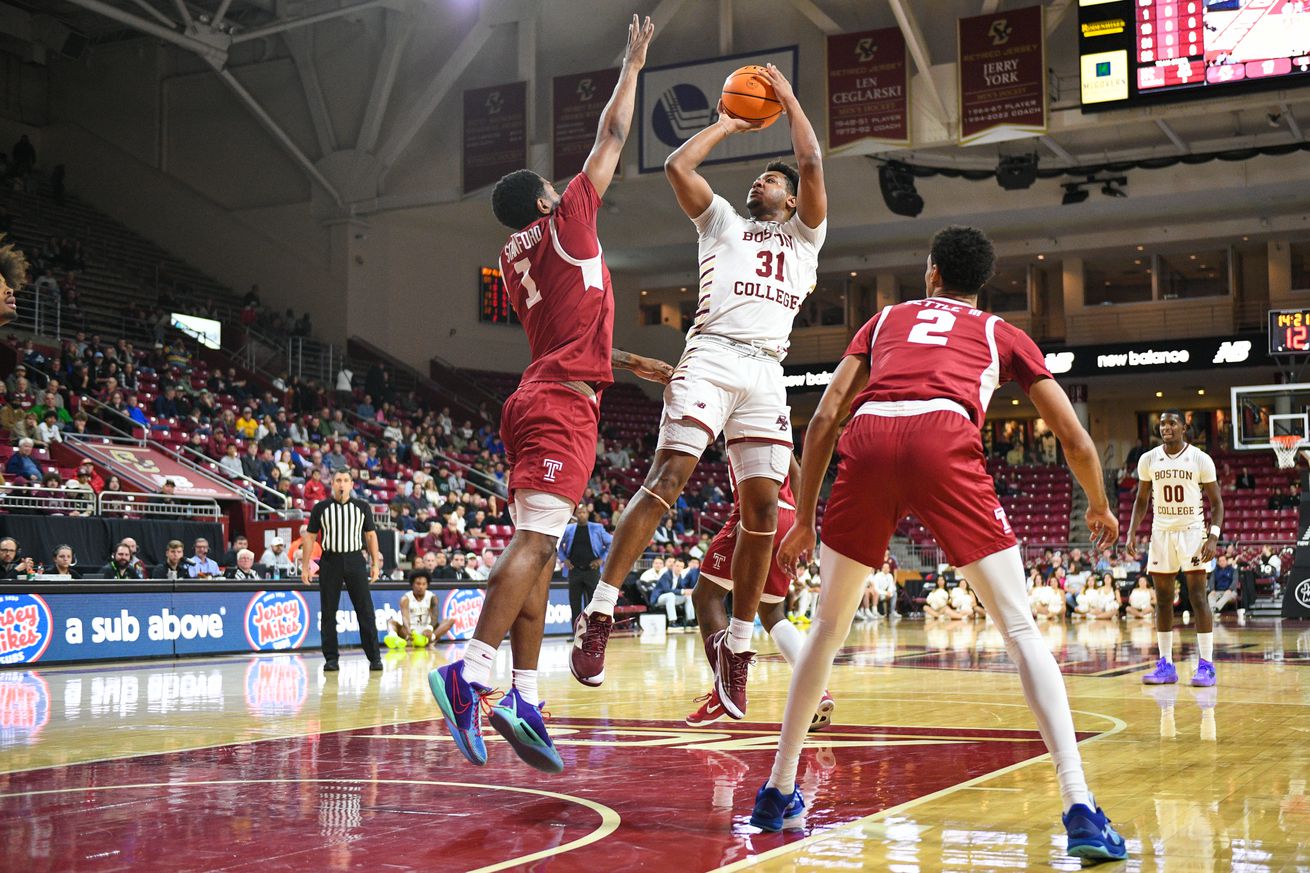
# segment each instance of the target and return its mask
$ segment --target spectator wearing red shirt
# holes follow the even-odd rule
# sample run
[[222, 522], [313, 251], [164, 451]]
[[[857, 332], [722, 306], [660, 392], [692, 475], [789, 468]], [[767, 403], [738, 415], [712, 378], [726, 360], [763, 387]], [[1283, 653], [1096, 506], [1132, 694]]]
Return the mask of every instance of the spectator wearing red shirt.
[[303, 496], [305, 505], [311, 506], [327, 498], [328, 491], [322, 480], [322, 472], [317, 466], [311, 470], [309, 479], [304, 483]]

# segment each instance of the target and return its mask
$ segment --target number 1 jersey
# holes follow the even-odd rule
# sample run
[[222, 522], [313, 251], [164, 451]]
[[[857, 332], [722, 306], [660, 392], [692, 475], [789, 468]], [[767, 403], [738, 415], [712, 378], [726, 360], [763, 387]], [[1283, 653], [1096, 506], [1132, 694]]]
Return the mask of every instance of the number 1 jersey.
[[516, 313], [525, 328], [533, 360], [524, 372], [521, 383], [583, 381], [599, 391], [614, 381], [611, 360], [614, 308], [612, 282], [597, 235], [596, 219], [601, 200], [586, 173], [579, 173], [568, 185], [553, 213], [512, 234], [500, 255], [500, 269]]
[[1170, 456], [1161, 444], [1146, 452], [1139, 459], [1137, 473], [1139, 481], [1151, 483], [1153, 500], [1152, 530], [1179, 531], [1203, 527], [1205, 518], [1202, 495], [1202, 485], [1216, 481], [1216, 468], [1210, 456], [1189, 443], [1177, 456]]
[[1037, 380], [1051, 377], [1043, 355], [1028, 335], [994, 315], [949, 298], [935, 297], [888, 306], [856, 332], [844, 355], [864, 357], [870, 362], [870, 381], [854, 402], [855, 409], [870, 401], [882, 402], [947, 399], [962, 405], [977, 428], [982, 426], [992, 394], [1001, 385], [1015, 380], [1026, 393]]

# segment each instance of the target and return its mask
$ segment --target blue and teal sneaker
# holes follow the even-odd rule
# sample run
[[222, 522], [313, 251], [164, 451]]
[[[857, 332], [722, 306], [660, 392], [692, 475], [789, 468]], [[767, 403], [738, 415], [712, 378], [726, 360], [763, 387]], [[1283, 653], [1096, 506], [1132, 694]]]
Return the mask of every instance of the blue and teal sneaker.
[[1175, 664], [1162, 657], [1158, 660], [1154, 670], [1144, 675], [1142, 680], [1144, 684], [1151, 685], [1174, 684], [1178, 682], [1178, 677]]
[[480, 766], [486, 764], [487, 754], [481, 731], [481, 710], [484, 698], [490, 693], [491, 689], [465, 681], [463, 675], [463, 660], [430, 671], [428, 678], [430, 689], [441, 710], [444, 719], [458, 749], [472, 764]]
[[1086, 804], [1075, 804], [1061, 817], [1068, 836], [1067, 854], [1091, 861], [1121, 860], [1127, 857], [1126, 843], [1121, 835], [1112, 827], [1110, 820], [1098, 806], [1094, 810]]
[[550, 773], [562, 772], [564, 765], [546, 730], [543, 717], [544, 703], [533, 706], [524, 701], [516, 688], [512, 688], [490, 711], [489, 720], [493, 728], [504, 737], [522, 760], [534, 768]]
[[784, 795], [777, 788], [769, 787], [767, 781], [757, 792], [754, 808], [750, 820], [750, 824], [768, 832], [777, 832], [783, 828], [784, 820], [802, 815], [805, 809], [805, 804], [799, 788], [794, 788], [790, 795]]

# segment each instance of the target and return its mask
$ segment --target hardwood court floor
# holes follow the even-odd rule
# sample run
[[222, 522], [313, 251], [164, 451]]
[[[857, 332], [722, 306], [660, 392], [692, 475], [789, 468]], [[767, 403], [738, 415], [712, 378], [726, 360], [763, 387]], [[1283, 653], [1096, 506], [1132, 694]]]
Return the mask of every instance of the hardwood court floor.
[[[810, 740], [798, 776], [811, 810], [797, 829], [762, 835], [746, 823], [755, 791], [767, 775], [790, 672], [765, 636], [752, 678], [750, 720], [689, 729], [681, 721], [710, 682], [697, 636], [614, 639], [604, 687], [586, 690], [567, 675], [567, 643], [547, 642], [541, 686], [567, 770], [554, 778], [526, 768], [492, 732], [486, 768], [467, 767], [443, 732], [425, 683], [428, 669], [458, 654], [455, 647], [388, 655], [384, 674], [370, 674], [361, 656], [346, 657], [339, 675], [322, 675], [317, 653], [0, 672], [0, 870], [192, 870], [652, 870], [1073, 870], [1080, 865], [1065, 854], [1054, 775], [997, 634], [989, 625], [906, 622], [855, 625], [832, 676], [836, 724]], [[1128, 841], [1131, 859], [1110, 869], [1186, 872], [1310, 870], [1310, 626], [1253, 623], [1216, 628], [1218, 689], [1144, 689], [1139, 680], [1152, 659], [1153, 631], [1142, 623], [1043, 627], [1065, 671], [1091, 786]]]

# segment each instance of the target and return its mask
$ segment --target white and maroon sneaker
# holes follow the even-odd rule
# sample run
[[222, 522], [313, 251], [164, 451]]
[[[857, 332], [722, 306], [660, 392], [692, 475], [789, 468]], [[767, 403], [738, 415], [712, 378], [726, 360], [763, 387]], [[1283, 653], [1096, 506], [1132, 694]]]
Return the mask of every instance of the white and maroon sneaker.
[[695, 727], [707, 726], [724, 719], [727, 715], [716, 689], [712, 689], [709, 693], [694, 699], [702, 704], [696, 711], [686, 717], [685, 722], [688, 726]]
[[831, 716], [835, 708], [835, 701], [826, 689], [813, 716], [808, 732], [820, 731], [832, 724]]
[[570, 667], [572, 675], [581, 683], [590, 687], [596, 687], [602, 684], [604, 677], [604, 663], [606, 646], [613, 627], [612, 617], [599, 612], [580, 615], [574, 628], [574, 643], [571, 652]]
[[726, 632], [718, 641], [716, 647], [715, 676], [715, 689], [729, 717], [738, 720], [744, 718], [747, 704], [746, 688], [748, 676], [749, 666], [754, 663], [755, 651], [732, 653], [728, 646]]

